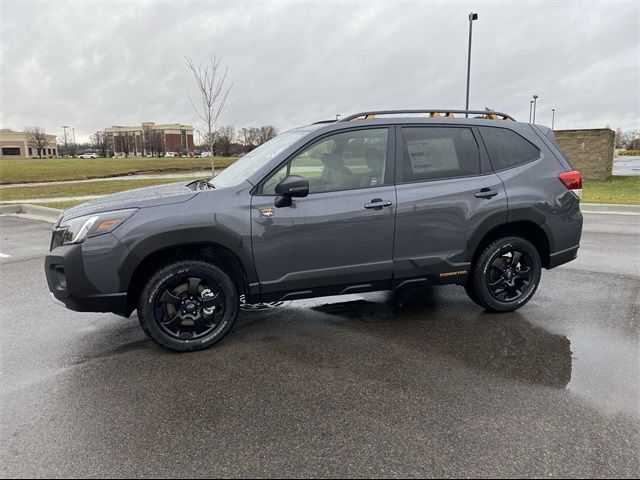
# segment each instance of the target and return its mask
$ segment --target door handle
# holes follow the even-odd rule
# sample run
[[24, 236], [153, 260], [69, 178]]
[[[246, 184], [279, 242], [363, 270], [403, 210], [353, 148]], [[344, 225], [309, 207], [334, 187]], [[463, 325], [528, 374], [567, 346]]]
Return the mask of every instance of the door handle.
[[493, 197], [497, 195], [499, 193], [497, 190], [493, 190], [489, 188], [484, 188], [480, 190], [481, 191], [475, 193], [475, 197], [478, 198], [484, 198], [488, 199]]
[[381, 199], [373, 199], [371, 202], [364, 205], [364, 208], [369, 209], [373, 209], [380, 210], [385, 207], [388, 207], [392, 205], [392, 201], [384, 201]]

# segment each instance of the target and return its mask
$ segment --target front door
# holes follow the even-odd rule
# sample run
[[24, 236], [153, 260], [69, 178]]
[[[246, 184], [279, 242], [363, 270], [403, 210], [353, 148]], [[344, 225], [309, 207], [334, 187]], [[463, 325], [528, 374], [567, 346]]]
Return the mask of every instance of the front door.
[[[396, 198], [391, 161], [393, 147], [388, 128], [369, 128], [348, 131], [322, 137], [286, 162], [260, 186], [259, 191], [252, 199], [252, 247], [262, 295], [271, 298], [298, 298], [325, 294], [350, 293], [389, 286], [393, 270], [393, 241]], [[304, 198], [294, 198], [291, 207], [274, 208], [275, 186], [287, 175], [301, 175], [310, 181], [310, 194]]]

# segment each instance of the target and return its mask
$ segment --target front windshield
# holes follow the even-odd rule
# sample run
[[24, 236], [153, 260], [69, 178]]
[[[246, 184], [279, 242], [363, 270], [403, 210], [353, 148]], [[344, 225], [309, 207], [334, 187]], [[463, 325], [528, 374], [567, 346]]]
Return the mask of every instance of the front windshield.
[[246, 180], [257, 171], [264, 166], [276, 155], [309, 133], [308, 129], [302, 130], [291, 130], [280, 135], [258, 147], [225, 169], [219, 174], [213, 178], [212, 183], [215, 188], [224, 188], [234, 186], [239, 184]]

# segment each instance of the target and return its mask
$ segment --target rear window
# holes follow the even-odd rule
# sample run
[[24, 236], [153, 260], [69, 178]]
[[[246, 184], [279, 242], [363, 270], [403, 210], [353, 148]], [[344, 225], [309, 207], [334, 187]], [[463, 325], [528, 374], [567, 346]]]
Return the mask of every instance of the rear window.
[[497, 171], [512, 168], [536, 159], [540, 157], [540, 150], [535, 146], [521, 136], [509, 129], [486, 127], [480, 127], [481, 134], [487, 149], [493, 168]]
[[471, 129], [458, 127], [428, 127], [406, 127], [402, 129], [403, 145], [403, 182], [423, 181], [476, 175], [480, 175], [480, 157], [477, 143]]

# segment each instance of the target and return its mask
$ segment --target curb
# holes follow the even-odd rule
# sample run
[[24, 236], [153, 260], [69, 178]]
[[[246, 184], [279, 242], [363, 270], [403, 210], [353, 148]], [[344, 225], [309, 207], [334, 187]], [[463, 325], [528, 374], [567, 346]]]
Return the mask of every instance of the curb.
[[625, 214], [640, 215], [640, 205], [629, 205], [607, 204], [581, 203], [580, 206], [583, 213], [600, 213], [621, 214]]
[[15, 204], [11, 205], [4, 205], [0, 206], [0, 215], [19, 215], [27, 218], [55, 223], [63, 210], [48, 207], [26, 204]]

